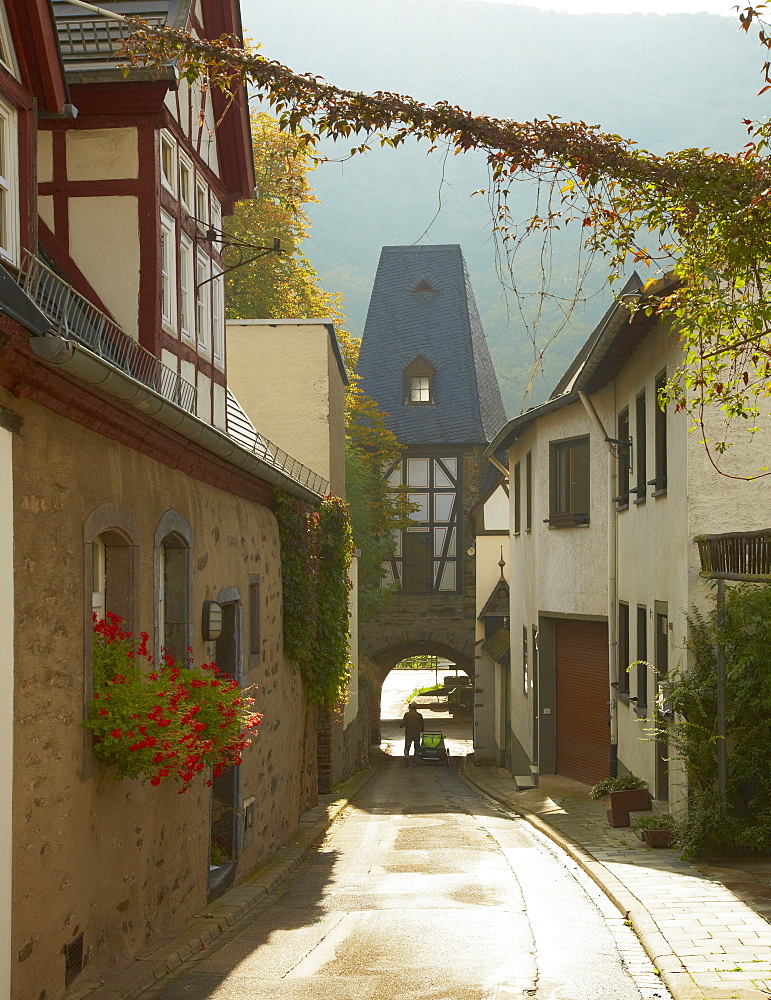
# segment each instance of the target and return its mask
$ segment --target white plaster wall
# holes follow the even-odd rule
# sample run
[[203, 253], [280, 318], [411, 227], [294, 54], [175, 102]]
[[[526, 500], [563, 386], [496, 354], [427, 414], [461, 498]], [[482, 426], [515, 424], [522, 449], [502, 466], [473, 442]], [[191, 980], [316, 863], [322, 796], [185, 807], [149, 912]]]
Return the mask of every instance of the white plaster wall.
[[[500, 578], [502, 568], [498, 565], [502, 549], [505, 562], [504, 579], [509, 580], [508, 532], [505, 523], [503, 533], [495, 535], [478, 535], [475, 540], [476, 552], [476, 625], [475, 684], [474, 747], [477, 760], [499, 760], [499, 754], [503, 746], [500, 721], [500, 681], [496, 679], [500, 673], [500, 668], [482, 648], [481, 642], [485, 637], [485, 627], [478, 617]], [[485, 524], [487, 519], [485, 506]]]
[[222, 430], [226, 430], [226, 392], [225, 387], [215, 382], [213, 388], [213, 424]]
[[197, 416], [208, 423], [211, 423], [212, 417], [211, 378], [198, 371], [197, 392]]
[[91, 284], [123, 330], [136, 339], [138, 335], [139, 282], [140, 261], [139, 256], [139, 228], [137, 198], [133, 196], [73, 197], [69, 202], [70, 236], [70, 254], [77, 265], [88, 277]]
[[13, 631], [14, 613], [13, 542], [12, 434], [0, 427], [0, 605], [4, 610], [0, 627], [0, 646], [3, 650], [3, 668], [0, 672], [0, 842], [5, 846], [0, 853], [0, 997], [10, 997], [11, 981], [11, 945], [12, 823], [14, 657], [14, 638]]
[[55, 232], [54, 201], [52, 196], [38, 196], [38, 212], [40, 217], [52, 232]]
[[[510, 449], [510, 521], [511, 541], [509, 561], [511, 568], [511, 718], [514, 735], [524, 748], [532, 746], [532, 670], [529, 696], [523, 695], [521, 629], [538, 623], [540, 614], [607, 616], [607, 471], [608, 467], [606, 446], [594, 429], [582, 404], [577, 402], [537, 419]], [[543, 521], [549, 517], [549, 442], [588, 434], [590, 438], [590, 521], [587, 526], [552, 528]], [[609, 434], [613, 424], [614, 401], [612, 389], [604, 389], [592, 398], [599, 416]], [[532, 531], [525, 531], [526, 490], [525, 485], [525, 461], [528, 450], [532, 452]], [[514, 467], [520, 460], [522, 513], [520, 536], [514, 535]]]
[[44, 183], [52, 182], [53, 178], [53, 150], [52, 133], [49, 131], [37, 131], [37, 183]]
[[[686, 629], [685, 613], [689, 603], [687, 570], [692, 542], [687, 529], [687, 480], [688, 448], [687, 419], [670, 408], [667, 412], [668, 486], [665, 496], [652, 497], [654, 486], [649, 486], [645, 502], [634, 504], [634, 493], [628, 508], [617, 513], [618, 539], [618, 600], [629, 604], [630, 626], [630, 663], [636, 659], [636, 618], [638, 605], [648, 609], [647, 651], [649, 663], [653, 664], [655, 645], [655, 601], [667, 602], [670, 627], [668, 655], [670, 671], [684, 658]], [[616, 384], [616, 413], [629, 406], [633, 451], [630, 484], [635, 485], [638, 442], [635, 407], [637, 395], [646, 390], [646, 430], [647, 480], [655, 476], [655, 378], [666, 366], [669, 371], [678, 364], [681, 357], [677, 337], [660, 328], [645, 339], [619, 375]], [[646, 780], [654, 789], [656, 746], [649, 738], [657, 679], [652, 668], [648, 672], [648, 718], [639, 717], [633, 703], [620, 698], [618, 704], [618, 756], [623, 765]], [[636, 667], [630, 674], [630, 695], [636, 696]], [[678, 796], [676, 788], [670, 786], [670, 803]], [[619, 673], [629, 665], [619, 662]]]
[[483, 512], [484, 526], [485, 530], [490, 531], [500, 530], [506, 532], [508, 531], [508, 509], [509, 499], [502, 484], [496, 490], [484, 505]]
[[69, 180], [78, 181], [112, 179], [136, 179], [138, 175], [138, 161], [137, 128], [116, 128], [115, 129], [73, 130], [66, 133], [67, 174]]
[[229, 386], [258, 431], [305, 465], [327, 479], [331, 479], [330, 442], [330, 394], [328, 356], [328, 330], [324, 324], [272, 325], [259, 323], [233, 322], [227, 324], [227, 374]]

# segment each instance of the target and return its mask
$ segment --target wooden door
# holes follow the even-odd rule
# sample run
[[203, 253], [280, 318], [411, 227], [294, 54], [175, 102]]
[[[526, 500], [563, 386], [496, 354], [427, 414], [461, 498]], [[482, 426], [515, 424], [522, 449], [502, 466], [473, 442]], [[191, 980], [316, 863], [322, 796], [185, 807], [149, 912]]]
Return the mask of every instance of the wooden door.
[[608, 684], [608, 632], [606, 623], [565, 620], [557, 620], [555, 632], [556, 658], [556, 773], [587, 783], [593, 784], [609, 775], [610, 759], [609, 697]]

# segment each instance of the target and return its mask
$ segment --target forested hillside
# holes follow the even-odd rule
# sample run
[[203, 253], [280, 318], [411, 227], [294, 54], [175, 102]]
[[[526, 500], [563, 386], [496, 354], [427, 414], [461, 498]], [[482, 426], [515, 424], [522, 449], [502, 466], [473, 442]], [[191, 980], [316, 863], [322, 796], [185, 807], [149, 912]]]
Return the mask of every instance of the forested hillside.
[[[351, 88], [406, 92], [428, 102], [445, 99], [471, 110], [519, 120], [552, 115], [591, 122], [658, 152], [694, 146], [736, 150], [747, 140], [742, 118], [761, 117], [765, 99], [757, 99], [761, 58], [755, 42], [740, 32], [734, 17], [683, 15], [572, 15], [473, 0], [386, 0], [366, 5], [357, 0], [282, 0], [282, 4], [243, 0], [245, 30], [269, 57]], [[418, 241], [462, 244], [509, 415], [519, 412], [535, 355], [531, 337], [536, 311], [544, 305], [536, 336], [540, 347], [559, 325], [559, 307], [539, 299], [543, 262], [535, 244], [525, 246], [514, 262], [517, 288], [532, 295], [522, 301], [505, 291], [498, 276], [490, 213], [485, 196], [470, 193], [487, 185], [485, 158], [468, 155], [444, 159], [440, 150], [427, 157], [425, 146], [394, 149], [375, 149], [364, 157], [345, 158], [346, 149], [326, 151], [344, 161], [324, 164], [310, 178], [320, 203], [311, 207], [312, 237], [304, 248], [328, 291], [342, 291], [349, 329], [360, 335], [381, 246]], [[610, 301], [599, 267], [585, 289], [590, 298], [548, 350], [544, 366], [525, 405], [542, 400]], [[552, 291], [571, 299], [577, 265], [575, 236], [558, 236], [551, 261]], [[533, 208], [533, 190], [522, 184], [514, 214], [524, 217]]]

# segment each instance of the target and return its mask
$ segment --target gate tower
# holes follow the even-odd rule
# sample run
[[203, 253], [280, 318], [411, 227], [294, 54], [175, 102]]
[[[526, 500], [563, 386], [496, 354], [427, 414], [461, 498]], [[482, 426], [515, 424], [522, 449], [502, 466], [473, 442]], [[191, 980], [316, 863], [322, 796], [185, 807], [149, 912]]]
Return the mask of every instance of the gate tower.
[[411, 500], [419, 506], [410, 527], [399, 533], [394, 559], [385, 567], [386, 580], [397, 588], [392, 600], [370, 620], [360, 623], [360, 651], [376, 664], [377, 695], [385, 675], [404, 657], [421, 654], [445, 656], [474, 677], [475, 610], [474, 523], [470, 511], [496, 470], [483, 458], [484, 450], [507, 419], [460, 245], [386, 247], [382, 248], [361, 345], [358, 367], [363, 389], [388, 415], [388, 424], [405, 448], [402, 460], [386, 473], [392, 485], [408, 484]]

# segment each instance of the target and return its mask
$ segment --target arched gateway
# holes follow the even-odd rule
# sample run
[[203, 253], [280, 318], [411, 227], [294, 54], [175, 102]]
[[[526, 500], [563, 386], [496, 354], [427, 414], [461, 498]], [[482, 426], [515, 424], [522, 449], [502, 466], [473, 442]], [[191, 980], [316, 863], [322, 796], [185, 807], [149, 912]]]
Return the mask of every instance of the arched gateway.
[[[390, 426], [406, 449], [401, 459], [385, 473], [392, 486], [408, 486], [411, 501], [417, 506], [410, 527], [398, 533], [394, 556], [384, 568], [386, 580], [396, 592], [369, 620], [360, 622], [359, 652], [371, 662], [370, 679], [376, 690], [375, 708], [384, 678], [399, 661], [416, 654], [445, 656], [473, 677], [476, 621], [474, 506], [496, 472], [482, 454], [506, 419], [498, 386], [460, 246], [438, 246], [386, 247], [382, 250], [361, 345], [358, 368], [363, 391], [376, 400], [389, 417]], [[379, 739], [379, 717], [373, 720], [373, 739]]]

